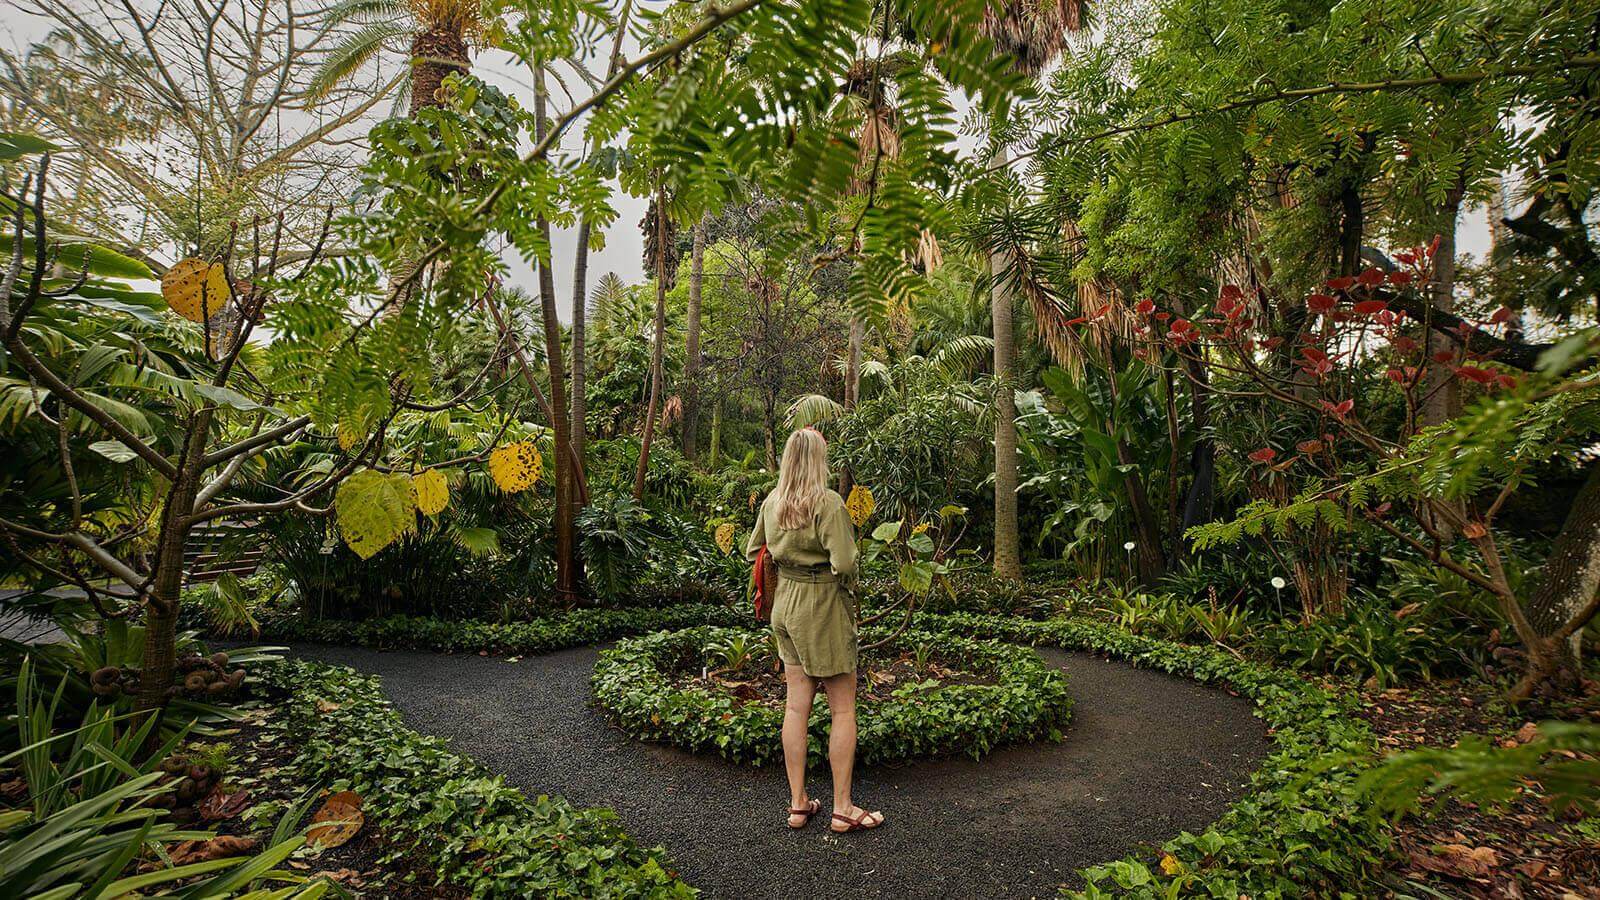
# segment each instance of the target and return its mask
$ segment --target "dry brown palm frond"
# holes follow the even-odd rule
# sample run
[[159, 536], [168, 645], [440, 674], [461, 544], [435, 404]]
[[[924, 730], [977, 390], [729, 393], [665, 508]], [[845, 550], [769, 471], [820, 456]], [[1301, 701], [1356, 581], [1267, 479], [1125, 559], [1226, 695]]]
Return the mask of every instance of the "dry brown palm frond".
[[931, 230], [924, 228], [920, 233], [917, 245], [912, 255], [912, 263], [924, 273], [930, 273], [942, 266], [943, 262], [942, 249], [936, 236]]
[[483, 36], [485, 21], [483, 15], [484, 5], [478, 0], [404, 0], [405, 6], [419, 26], [418, 31], [446, 31], [456, 34], [469, 43], [480, 43]]
[[1065, 45], [1067, 35], [1085, 27], [1085, 0], [991, 0], [981, 26], [982, 33], [995, 43], [998, 52], [1012, 56], [1016, 72], [1036, 77], [1054, 61]]

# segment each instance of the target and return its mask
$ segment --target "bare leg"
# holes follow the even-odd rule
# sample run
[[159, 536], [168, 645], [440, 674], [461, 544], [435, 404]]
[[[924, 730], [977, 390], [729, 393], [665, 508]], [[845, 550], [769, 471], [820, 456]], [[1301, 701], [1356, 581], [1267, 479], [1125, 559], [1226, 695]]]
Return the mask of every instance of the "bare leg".
[[[808, 744], [808, 724], [816, 689], [815, 681], [798, 666], [785, 664], [786, 698], [782, 735], [786, 771], [791, 795], [789, 809], [807, 809], [810, 801], [805, 785]], [[789, 824], [794, 827], [804, 824], [804, 817], [790, 814]]]
[[[829, 746], [830, 765], [832, 770], [834, 795], [833, 812], [856, 820], [866, 815], [865, 825], [882, 824], [882, 813], [867, 813], [853, 804], [851, 795], [855, 755], [857, 742], [856, 699], [856, 675], [852, 672], [825, 678], [823, 683], [832, 718]], [[833, 824], [834, 830], [844, 830], [836, 820]]]

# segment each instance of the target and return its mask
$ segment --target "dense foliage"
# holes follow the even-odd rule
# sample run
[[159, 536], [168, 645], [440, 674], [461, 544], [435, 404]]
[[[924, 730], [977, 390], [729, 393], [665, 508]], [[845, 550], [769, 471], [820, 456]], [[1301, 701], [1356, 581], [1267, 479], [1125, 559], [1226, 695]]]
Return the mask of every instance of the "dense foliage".
[[[942, 684], [932, 677], [896, 686], [885, 699], [858, 703], [858, 759], [864, 764], [888, 764], [918, 757], [965, 754], [979, 759], [1001, 744], [1039, 739], [1060, 740], [1072, 708], [1065, 677], [1030, 650], [971, 640], [948, 633], [909, 630], [864, 653], [867, 659], [938, 654], [951, 659], [951, 664], [994, 679], [994, 684]], [[596, 701], [621, 728], [642, 739], [664, 741], [691, 750], [713, 752], [731, 761], [760, 765], [780, 760], [782, 707], [747, 702], [732, 693], [675, 685], [676, 678], [706, 666], [771, 668], [777, 657], [763, 634], [729, 629], [697, 628], [632, 639], [602, 653], [592, 679]], [[824, 698], [817, 696], [809, 725], [811, 753], [825, 756], [831, 722]], [[730, 646], [738, 647], [739, 658], [729, 662]], [[867, 630], [865, 640], [885, 637]]]

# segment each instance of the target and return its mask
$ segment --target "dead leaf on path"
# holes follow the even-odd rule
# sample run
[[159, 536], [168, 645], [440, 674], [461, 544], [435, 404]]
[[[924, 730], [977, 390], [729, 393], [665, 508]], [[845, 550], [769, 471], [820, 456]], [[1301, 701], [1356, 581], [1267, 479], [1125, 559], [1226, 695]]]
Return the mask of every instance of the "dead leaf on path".
[[1411, 852], [1411, 863], [1437, 873], [1467, 878], [1481, 878], [1489, 875], [1500, 863], [1498, 856], [1491, 847], [1469, 847], [1463, 844], [1445, 844], [1433, 848], [1427, 853]]
[[222, 821], [237, 815], [245, 809], [249, 800], [249, 792], [241, 787], [226, 793], [220, 783], [197, 805], [197, 812], [202, 818], [211, 821]]
[[169, 854], [173, 867], [194, 863], [214, 860], [251, 853], [256, 849], [258, 842], [253, 838], [229, 835], [225, 835], [205, 840], [192, 840], [178, 843]]
[[364, 823], [364, 815], [361, 810], [361, 797], [353, 791], [343, 791], [330, 796], [313, 817], [313, 825], [307, 831], [307, 844], [318, 849], [326, 849], [341, 846], [354, 837]]
[[1537, 738], [1539, 734], [1538, 727], [1536, 723], [1530, 721], [1524, 724], [1518, 731], [1515, 736], [1518, 743], [1525, 744], [1530, 742]]

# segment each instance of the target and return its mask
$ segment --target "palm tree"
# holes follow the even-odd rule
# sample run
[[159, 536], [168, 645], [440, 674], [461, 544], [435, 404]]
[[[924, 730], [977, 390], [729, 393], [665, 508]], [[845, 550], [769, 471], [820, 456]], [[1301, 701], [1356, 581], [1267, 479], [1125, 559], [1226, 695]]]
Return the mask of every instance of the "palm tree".
[[409, 84], [408, 116], [423, 108], [442, 104], [438, 92], [447, 75], [470, 72], [469, 45], [483, 42], [486, 22], [480, 0], [343, 0], [328, 10], [324, 23], [325, 32], [342, 27], [357, 26], [333, 48], [314, 76], [311, 87], [313, 97], [324, 95], [347, 80], [385, 50], [408, 46], [412, 68]]
[[[997, 576], [1014, 579], [1022, 577], [1018, 517], [1018, 469], [1014, 390], [1016, 378], [1015, 364], [1014, 301], [1009, 287], [1000, 278], [1009, 266], [1005, 254], [995, 254], [990, 261], [994, 372], [996, 380], [995, 402], [994, 571]], [[982, 26], [983, 34], [995, 43], [997, 50], [1012, 57], [1012, 70], [1030, 78], [1035, 78], [1054, 61], [1066, 44], [1067, 35], [1084, 27], [1084, 0], [996, 0], [988, 7]], [[990, 168], [1001, 168], [1008, 164], [1004, 144], [995, 149]]]

